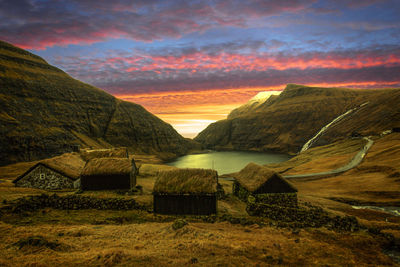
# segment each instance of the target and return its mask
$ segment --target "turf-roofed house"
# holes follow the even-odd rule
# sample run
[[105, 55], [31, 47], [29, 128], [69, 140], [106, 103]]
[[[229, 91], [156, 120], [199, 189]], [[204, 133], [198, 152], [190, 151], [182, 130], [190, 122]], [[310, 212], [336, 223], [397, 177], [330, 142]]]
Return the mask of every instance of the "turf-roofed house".
[[153, 191], [154, 201], [154, 212], [161, 214], [177, 214], [200, 215], [204, 215], [215, 214], [217, 211], [217, 191], [218, 175], [216, 171], [208, 169], [178, 169], [160, 173], [155, 183]]
[[78, 153], [69, 153], [49, 159], [43, 160], [37, 163], [13, 181], [16, 187], [28, 187], [49, 190], [70, 189], [79, 187], [79, 179], [81, 172], [85, 165], [85, 163]]
[[243, 169], [234, 175], [235, 180], [233, 184], [233, 194], [247, 203], [249, 196], [254, 197], [256, 202], [261, 202], [267, 204], [286, 206], [297, 206], [297, 189], [286, 180], [278, 173], [266, 167], [258, 165], [254, 163], [250, 163]]
[[125, 158], [93, 158], [88, 161], [85, 166], [82, 172], [80, 182], [81, 180], [81, 190], [104, 190], [127, 189], [133, 189], [136, 184], [136, 179], [137, 169], [135, 163], [133, 159]]

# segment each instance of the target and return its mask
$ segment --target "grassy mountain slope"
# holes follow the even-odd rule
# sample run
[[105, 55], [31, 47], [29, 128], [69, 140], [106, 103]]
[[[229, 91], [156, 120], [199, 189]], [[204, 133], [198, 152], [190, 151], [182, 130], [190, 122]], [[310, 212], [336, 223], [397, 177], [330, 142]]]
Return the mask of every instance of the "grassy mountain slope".
[[0, 42], [0, 164], [39, 159], [70, 151], [73, 145], [78, 144], [84, 147], [99, 147], [128, 146], [132, 152], [157, 153], [165, 153], [169, 155], [179, 155], [187, 152], [192, 143], [181, 136], [169, 125], [147, 111], [139, 105], [122, 101], [99, 89], [74, 79], [61, 70], [48, 64], [42, 58], [4, 42]]
[[[295, 153], [324, 126], [341, 114], [364, 103], [369, 102], [369, 104], [362, 107], [356, 112], [351, 114], [344, 120], [347, 124], [340, 128], [342, 120], [317, 141], [321, 144], [332, 142], [350, 135], [355, 131], [365, 134], [370, 134], [389, 129], [399, 124], [399, 115], [400, 107], [396, 104], [399, 100], [400, 89], [360, 90], [337, 88], [321, 88], [290, 84], [279, 96], [272, 98], [257, 106], [257, 109], [250, 108], [246, 112], [243, 108], [239, 108], [240, 114], [230, 114], [226, 120], [222, 120], [212, 124], [200, 133], [195, 140], [209, 148], [264, 151], [273, 151]], [[333, 129], [341, 129], [336, 131]]]

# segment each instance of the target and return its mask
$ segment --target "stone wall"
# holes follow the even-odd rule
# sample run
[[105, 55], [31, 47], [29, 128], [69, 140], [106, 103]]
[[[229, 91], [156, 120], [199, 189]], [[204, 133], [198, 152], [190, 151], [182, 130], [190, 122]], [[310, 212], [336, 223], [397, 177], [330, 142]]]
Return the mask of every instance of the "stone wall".
[[250, 192], [243, 187], [236, 181], [233, 182], [232, 193], [240, 199], [245, 202], [247, 202], [248, 197], [250, 194]]
[[61, 189], [70, 189], [74, 188], [73, 180], [70, 179], [40, 164], [30, 172], [18, 181], [16, 182], [16, 186], [21, 187], [26, 187], [42, 189], [48, 190]]
[[44, 208], [52, 208], [64, 210], [96, 209], [101, 210], [123, 210], [142, 209], [146, 208], [138, 204], [134, 199], [114, 198], [95, 198], [93, 197], [76, 195], [60, 196], [56, 194], [51, 195], [43, 194], [42, 195], [32, 196], [20, 198], [16, 200], [9, 204], [9, 208], [14, 212], [29, 211], [33, 211]]
[[356, 231], [360, 229], [360, 226], [356, 218], [352, 216], [348, 216], [342, 217], [338, 216], [332, 217], [325, 211], [322, 208], [310, 205], [307, 207], [287, 207], [276, 205], [271, 205], [253, 201], [248, 201], [246, 209], [249, 215], [254, 216], [265, 217], [277, 222], [282, 226], [287, 226], [295, 228], [310, 227], [320, 227], [324, 226], [330, 229], [344, 231]]
[[[252, 201], [255, 202], [273, 205], [277, 205], [283, 207], [297, 207], [297, 193], [270, 193], [268, 194], [253, 194], [248, 197], [248, 202]], [[255, 199], [250, 199], [250, 198], [254, 198]]]

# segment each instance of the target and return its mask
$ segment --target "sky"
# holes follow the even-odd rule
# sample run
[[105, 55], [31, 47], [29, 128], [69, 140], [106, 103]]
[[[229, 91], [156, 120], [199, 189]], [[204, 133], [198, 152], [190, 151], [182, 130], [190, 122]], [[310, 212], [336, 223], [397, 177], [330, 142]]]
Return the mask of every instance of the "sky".
[[226, 117], [230, 110], [246, 102], [259, 92], [284, 89], [286, 83], [357, 88], [400, 87], [400, 0], [394, 0], [239, 0], [183, 1], [143, 0], [132, 1], [122, 0], [0, 0], [0, 39], [30, 51], [42, 57], [49, 63], [63, 70], [73, 77], [100, 88], [117, 97], [143, 105], [146, 109], [173, 125], [178, 132], [187, 137], [193, 137], [210, 123]]

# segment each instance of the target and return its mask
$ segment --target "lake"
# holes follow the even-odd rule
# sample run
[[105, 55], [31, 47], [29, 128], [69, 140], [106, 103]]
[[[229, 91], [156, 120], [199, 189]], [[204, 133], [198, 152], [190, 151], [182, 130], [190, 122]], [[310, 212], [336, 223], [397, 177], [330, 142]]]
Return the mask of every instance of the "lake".
[[268, 153], [254, 152], [230, 151], [214, 151], [209, 153], [197, 154], [192, 154], [183, 156], [176, 159], [175, 161], [167, 163], [167, 165], [174, 166], [180, 168], [196, 168], [215, 169], [218, 173], [220, 175], [239, 171], [247, 165], [248, 163], [253, 162], [259, 164], [277, 163], [289, 160], [291, 157], [285, 154]]

